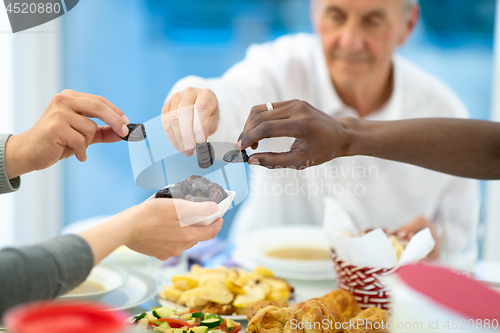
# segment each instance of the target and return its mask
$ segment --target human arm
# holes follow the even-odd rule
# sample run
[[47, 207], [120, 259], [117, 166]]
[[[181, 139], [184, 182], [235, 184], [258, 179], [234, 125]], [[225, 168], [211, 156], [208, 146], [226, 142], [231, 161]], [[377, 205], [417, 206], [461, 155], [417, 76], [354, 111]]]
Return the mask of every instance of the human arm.
[[47, 299], [51, 299], [71, 290], [85, 280], [93, 266], [93, 256], [92, 251], [86, 241], [77, 235], [65, 235], [41, 244], [19, 248], [7, 248], [0, 251], [0, 317], [7, 309], [19, 304], [31, 301]]
[[153, 199], [133, 207], [123, 212], [106, 222], [93, 228], [84, 231], [78, 234], [87, 241], [94, 254], [95, 265], [121, 245], [125, 245], [133, 250], [147, 255], [156, 257], [161, 260], [165, 260], [172, 256], [178, 256], [185, 250], [195, 245], [199, 242], [213, 238], [218, 232], [222, 226], [222, 218], [218, 220], [209, 226], [189, 226], [181, 227], [183, 220], [193, 216], [205, 216], [210, 215], [218, 211], [218, 205], [212, 202], [206, 203], [197, 203], [179, 199]]
[[204, 216], [219, 210], [215, 203], [194, 203], [182, 200], [156, 199], [131, 208], [102, 224], [82, 232], [78, 235], [65, 235], [42, 244], [17, 249], [9, 248], [0, 251], [0, 315], [10, 307], [24, 302], [54, 298], [71, 290], [85, 280], [93, 266], [97, 264], [119, 246], [124, 245], [143, 254], [151, 255], [163, 260], [171, 256], [177, 256], [184, 250], [193, 246], [199, 241], [206, 240], [214, 237], [223, 225], [221, 219], [206, 227], [180, 227], [180, 219], [197, 214]]
[[18, 190], [20, 186], [20, 177], [18, 176], [10, 179], [7, 173], [5, 165], [5, 148], [7, 141], [11, 135], [9, 134], [0, 133], [0, 194], [6, 193], [13, 192]]
[[261, 165], [272, 168], [279, 167], [293, 167], [297, 168], [320, 164], [335, 158], [360, 155], [369, 156], [407, 163], [458, 176], [481, 179], [500, 179], [500, 123], [477, 120], [435, 118], [427, 119], [414, 119], [394, 121], [371, 121], [354, 118], [332, 118], [303, 101], [289, 101], [276, 104], [275, 110], [266, 111], [265, 105], [255, 106], [240, 137], [242, 150], [254, 145], [264, 138], [279, 137], [292, 137], [296, 139], [289, 152], [283, 153], [260, 153], [251, 155], [249, 163], [257, 161]]
[[[32, 128], [18, 135], [14, 135], [9, 137], [5, 146], [5, 168], [8, 178], [12, 179], [32, 171], [44, 169], [54, 164], [59, 160], [75, 155], [82, 162], [86, 160], [86, 149], [90, 144], [99, 143], [109, 143], [119, 141], [121, 136], [125, 137], [128, 133], [127, 126], [130, 122], [123, 112], [103, 97], [78, 92], [70, 90], [66, 90], [54, 97], [45, 112]], [[99, 126], [89, 118], [96, 118], [101, 120], [109, 126]]]
[[[235, 142], [244, 125], [249, 111], [252, 106], [262, 102], [284, 100], [289, 95], [303, 98], [315, 94], [312, 75], [314, 71], [315, 62], [309, 60], [314, 48], [310, 45], [311, 41], [307, 36], [280, 38], [273, 42], [250, 46], [244, 59], [233, 66], [223, 75], [217, 78], [205, 79], [195, 76], [186, 77], [175, 84], [167, 97], [162, 113], [174, 112], [172, 122], [175, 127], [179, 117], [175, 117], [175, 110], [200, 110], [197, 97], [205, 88], [211, 91], [205, 91], [205, 95], [213, 94], [210, 104], [203, 103], [207, 109], [212, 110], [218, 107], [218, 122], [214, 116], [208, 131], [212, 141], [227, 142]], [[194, 140], [187, 131], [184, 140], [191, 140], [190, 148], [194, 145]]]
[[347, 156], [364, 155], [382, 158], [416, 165], [457, 176], [481, 179], [500, 179], [500, 123], [478, 120], [431, 118], [433, 119], [416, 119], [387, 122], [375, 122], [347, 119], [348, 126], [346, 130], [349, 134]]

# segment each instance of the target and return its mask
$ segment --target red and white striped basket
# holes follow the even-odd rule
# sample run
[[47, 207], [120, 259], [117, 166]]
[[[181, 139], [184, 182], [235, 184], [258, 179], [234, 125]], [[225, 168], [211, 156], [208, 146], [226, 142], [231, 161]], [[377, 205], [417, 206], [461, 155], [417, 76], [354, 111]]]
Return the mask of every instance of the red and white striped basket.
[[376, 307], [387, 310], [389, 305], [389, 290], [380, 282], [380, 277], [393, 273], [396, 269], [373, 268], [354, 266], [339, 260], [335, 253], [331, 250], [331, 256], [334, 262], [334, 266], [337, 276], [337, 282], [338, 288], [344, 289], [352, 294], [358, 302], [361, 308], [364, 309], [371, 307]]
[[[377, 307], [382, 309], [389, 310], [389, 290], [380, 282], [380, 277], [391, 274], [397, 269], [393, 268], [387, 269], [388, 268], [364, 267], [351, 265], [339, 259], [333, 250], [331, 250], [331, 257], [334, 263], [334, 268], [336, 272], [338, 287], [352, 293], [362, 309], [373, 307]], [[395, 235], [402, 244], [406, 247], [411, 235], [383, 230], [388, 235]], [[364, 231], [366, 232], [372, 231], [371, 229]]]

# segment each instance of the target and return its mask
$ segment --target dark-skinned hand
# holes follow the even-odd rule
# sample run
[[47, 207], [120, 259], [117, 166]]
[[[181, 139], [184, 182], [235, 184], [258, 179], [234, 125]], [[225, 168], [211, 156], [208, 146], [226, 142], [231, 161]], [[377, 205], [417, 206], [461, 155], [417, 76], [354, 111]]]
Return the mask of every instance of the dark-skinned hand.
[[259, 141], [266, 138], [283, 137], [292, 137], [296, 139], [288, 152], [280, 153], [255, 153], [250, 156], [249, 164], [264, 166], [268, 168], [278, 168], [283, 167], [299, 169], [321, 164], [340, 156], [344, 156], [347, 150], [347, 135], [344, 129], [346, 119], [336, 119], [315, 108], [305, 101], [296, 100], [284, 101], [286, 102], [273, 103], [274, 110], [267, 111], [266, 104], [254, 106], [247, 120], [243, 131], [240, 135], [237, 146], [242, 149], [252, 148], [257, 149]]

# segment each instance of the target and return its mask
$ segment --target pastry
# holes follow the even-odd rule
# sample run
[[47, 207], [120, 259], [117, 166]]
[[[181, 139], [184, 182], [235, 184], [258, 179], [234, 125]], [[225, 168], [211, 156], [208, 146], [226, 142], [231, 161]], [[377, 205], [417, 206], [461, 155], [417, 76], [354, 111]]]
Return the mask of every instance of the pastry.
[[338, 289], [329, 293], [318, 299], [318, 300], [326, 305], [325, 306], [338, 308], [348, 320], [356, 316], [361, 310], [360, 306], [352, 294], [342, 289]]
[[245, 333], [283, 333], [284, 328], [289, 322], [296, 311], [293, 307], [288, 307], [282, 308], [270, 305], [260, 309], [252, 318], [249, 322]]
[[[261, 309], [265, 307], [270, 305], [275, 306], [280, 308], [287, 307], [288, 303], [284, 301], [279, 301], [261, 300], [248, 307], [246, 314], [248, 321], [250, 322], [254, 315]], [[215, 313], [219, 313], [217, 312], [212, 312]]]
[[322, 303], [316, 300], [308, 300], [308, 301], [301, 303], [294, 307], [295, 311], [290, 320], [285, 326], [282, 333], [336, 333], [342, 331], [341, 325], [345, 322], [345, 318], [339, 309], [333, 308], [333, 311], [328, 307]]
[[389, 317], [386, 311], [375, 307], [371, 307], [362, 311], [355, 317], [350, 320], [350, 324], [345, 331], [347, 333], [386, 333], [390, 331], [386, 328], [388, 320], [389, 322]]

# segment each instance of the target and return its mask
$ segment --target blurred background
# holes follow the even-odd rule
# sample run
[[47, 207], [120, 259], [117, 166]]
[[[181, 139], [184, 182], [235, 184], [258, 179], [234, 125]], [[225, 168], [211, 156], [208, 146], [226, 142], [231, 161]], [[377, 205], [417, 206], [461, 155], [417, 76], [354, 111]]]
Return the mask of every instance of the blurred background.
[[[124, 111], [133, 122], [144, 122], [159, 115], [167, 93], [176, 81], [188, 75], [207, 77], [219, 76], [243, 57], [249, 44], [269, 41], [287, 33], [312, 32], [309, 16], [309, 0], [193, 0], [185, 1], [163, 0], [88, 0], [80, 2], [77, 8], [58, 20], [40, 27], [43, 34], [28, 33], [7, 42], [7, 34], [1, 34], [4, 51], [10, 46], [13, 52], [9, 58], [4, 59], [2, 90], [7, 91], [9, 74], [13, 78], [14, 98], [11, 106], [5, 98], [0, 113], [6, 121], [1, 126], [0, 130], [18, 132], [26, 129], [42, 114], [51, 97], [39, 97], [40, 104], [24, 107], [24, 103], [30, 103], [30, 98], [21, 98], [34, 80], [34, 74], [47, 92], [53, 90], [54, 94], [66, 88], [104, 96]], [[88, 151], [88, 161], [82, 164], [74, 158], [65, 161], [49, 173], [36, 175], [39, 184], [35, 190], [24, 187], [11, 198], [0, 197], [0, 209], [10, 214], [2, 223], [3, 234], [0, 238], [0, 245], [29, 243], [50, 237], [63, 227], [80, 220], [102, 215], [112, 215], [141, 202], [155, 192], [139, 188], [134, 182], [126, 142], [93, 146]], [[472, 118], [491, 119], [494, 63], [495, 0], [421, 0], [422, 19], [411, 39], [399, 52], [422, 68], [442, 79], [458, 94], [468, 107]], [[34, 38], [41, 41], [32, 52], [18, 52], [20, 40]], [[221, 238], [226, 236], [236, 209], [227, 212]], [[27, 206], [23, 196], [35, 200], [46, 200], [36, 209]], [[47, 72], [25, 71], [24, 65], [31, 60], [33, 66], [44, 67]], [[21, 126], [18, 119], [24, 112], [29, 112]], [[34, 225], [36, 219], [43, 219], [43, 229]], [[50, 198], [42, 198], [48, 187], [52, 189]], [[488, 191], [482, 184], [483, 202]], [[42, 60], [56, 57], [54, 61], [46, 63]], [[34, 52], [37, 60], [28, 59]], [[30, 178], [25, 177], [23, 181], [26, 186]], [[4, 66], [10, 62], [15, 66]]]

